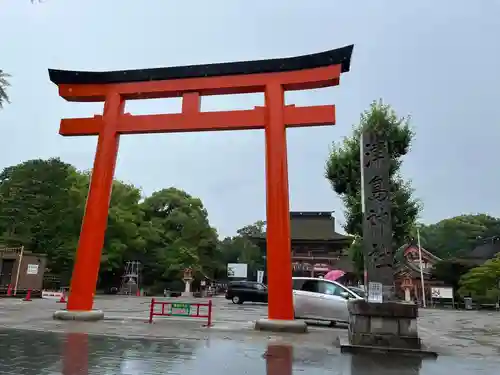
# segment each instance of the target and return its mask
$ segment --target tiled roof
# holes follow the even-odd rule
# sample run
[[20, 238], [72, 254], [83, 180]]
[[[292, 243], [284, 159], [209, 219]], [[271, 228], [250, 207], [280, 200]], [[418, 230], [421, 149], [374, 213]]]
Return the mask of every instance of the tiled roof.
[[495, 242], [490, 242], [480, 245], [475, 248], [464, 258], [468, 258], [486, 260], [493, 258], [497, 253], [500, 253], [500, 241]]
[[335, 219], [332, 215], [332, 212], [290, 212], [291, 222], [291, 235], [292, 239], [313, 240], [348, 240], [351, 238], [335, 232]]
[[348, 241], [352, 240], [352, 237], [340, 234], [335, 231], [335, 219], [332, 215], [332, 212], [290, 212], [290, 220], [291, 240], [325, 240]]

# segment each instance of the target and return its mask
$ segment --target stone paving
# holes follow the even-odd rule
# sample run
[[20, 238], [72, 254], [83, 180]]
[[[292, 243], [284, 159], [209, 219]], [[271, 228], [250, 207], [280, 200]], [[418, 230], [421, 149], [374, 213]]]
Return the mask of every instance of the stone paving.
[[[308, 335], [271, 334], [252, 331], [252, 321], [266, 316], [267, 306], [256, 304], [234, 305], [222, 298], [214, 298], [214, 327], [209, 329], [202, 327], [203, 321], [172, 318], [156, 318], [153, 325], [147, 324], [150, 299], [139, 297], [97, 297], [95, 307], [104, 310], [108, 320], [92, 323], [53, 321], [52, 312], [66, 306], [49, 300], [38, 300], [27, 302], [11, 299], [0, 299], [0, 374], [69, 374], [154, 374], [173, 373], [194, 374], [206, 370], [208, 375], [215, 370], [265, 373], [266, 359], [262, 357], [269, 345], [290, 345], [294, 347], [293, 364], [295, 372], [305, 371], [309, 374], [367, 374], [441, 374], [446, 364], [446, 371], [453, 371], [458, 375], [467, 373], [482, 374], [496, 374], [500, 365], [500, 313], [490, 312], [439, 310], [420, 310], [419, 331], [425, 345], [440, 353], [439, 361], [414, 364], [407, 359], [400, 363], [391, 356], [391, 360], [340, 355], [339, 350], [333, 346], [336, 336], [347, 336], [346, 329], [312, 325]], [[77, 352], [87, 353], [88, 358], [83, 365], [85, 372], [78, 372], [74, 369], [66, 370], [69, 355], [62, 349], [75, 346]]]

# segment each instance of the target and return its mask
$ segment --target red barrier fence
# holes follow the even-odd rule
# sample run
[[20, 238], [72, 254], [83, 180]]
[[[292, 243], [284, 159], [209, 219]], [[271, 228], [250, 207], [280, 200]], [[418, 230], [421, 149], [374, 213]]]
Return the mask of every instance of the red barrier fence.
[[[153, 323], [153, 316], [171, 316], [207, 319], [207, 323], [204, 327], [208, 327], [212, 326], [212, 300], [209, 300], [208, 303], [183, 303], [168, 301], [157, 301], [153, 298], [151, 301], [150, 309], [149, 324]], [[206, 307], [206, 313], [200, 311], [202, 307]], [[161, 306], [161, 311], [157, 311], [156, 306]]]

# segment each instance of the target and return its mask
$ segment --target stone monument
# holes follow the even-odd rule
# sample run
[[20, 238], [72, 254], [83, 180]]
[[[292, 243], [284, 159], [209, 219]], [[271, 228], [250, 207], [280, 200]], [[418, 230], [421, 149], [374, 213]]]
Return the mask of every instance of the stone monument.
[[413, 303], [403, 303], [396, 300], [394, 286], [392, 222], [391, 217], [391, 200], [389, 171], [391, 160], [389, 156], [387, 139], [383, 133], [374, 131], [365, 131], [362, 135], [361, 163], [364, 206], [363, 229], [363, 243], [368, 284], [368, 300], [354, 300], [349, 302], [349, 329], [348, 333], [349, 343], [341, 344], [343, 351], [358, 351], [363, 348], [367, 350], [378, 349], [397, 351], [415, 351], [420, 352], [421, 342], [418, 336], [417, 325], [418, 307]]
[[183, 279], [183, 280], [185, 284], [185, 289], [183, 293], [180, 295], [183, 297], [192, 297], [193, 295], [191, 291], [191, 284], [193, 280], [192, 271], [193, 270], [189, 267], [184, 270]]

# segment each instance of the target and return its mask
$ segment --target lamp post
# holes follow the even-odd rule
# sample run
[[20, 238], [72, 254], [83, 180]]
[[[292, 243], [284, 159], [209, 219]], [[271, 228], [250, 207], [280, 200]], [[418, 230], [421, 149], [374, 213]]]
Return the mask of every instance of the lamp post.
[[422, 305], [425, 309], [426, 307], [425, 286], [424, 281], [423, 271], [422, 254], [421, 248], [420, 233], [418, 224], [416, 228], [417, 232], [417, 236], [418, 250], [419, 256], [420, 276], [421, 281], [422, 297]]

